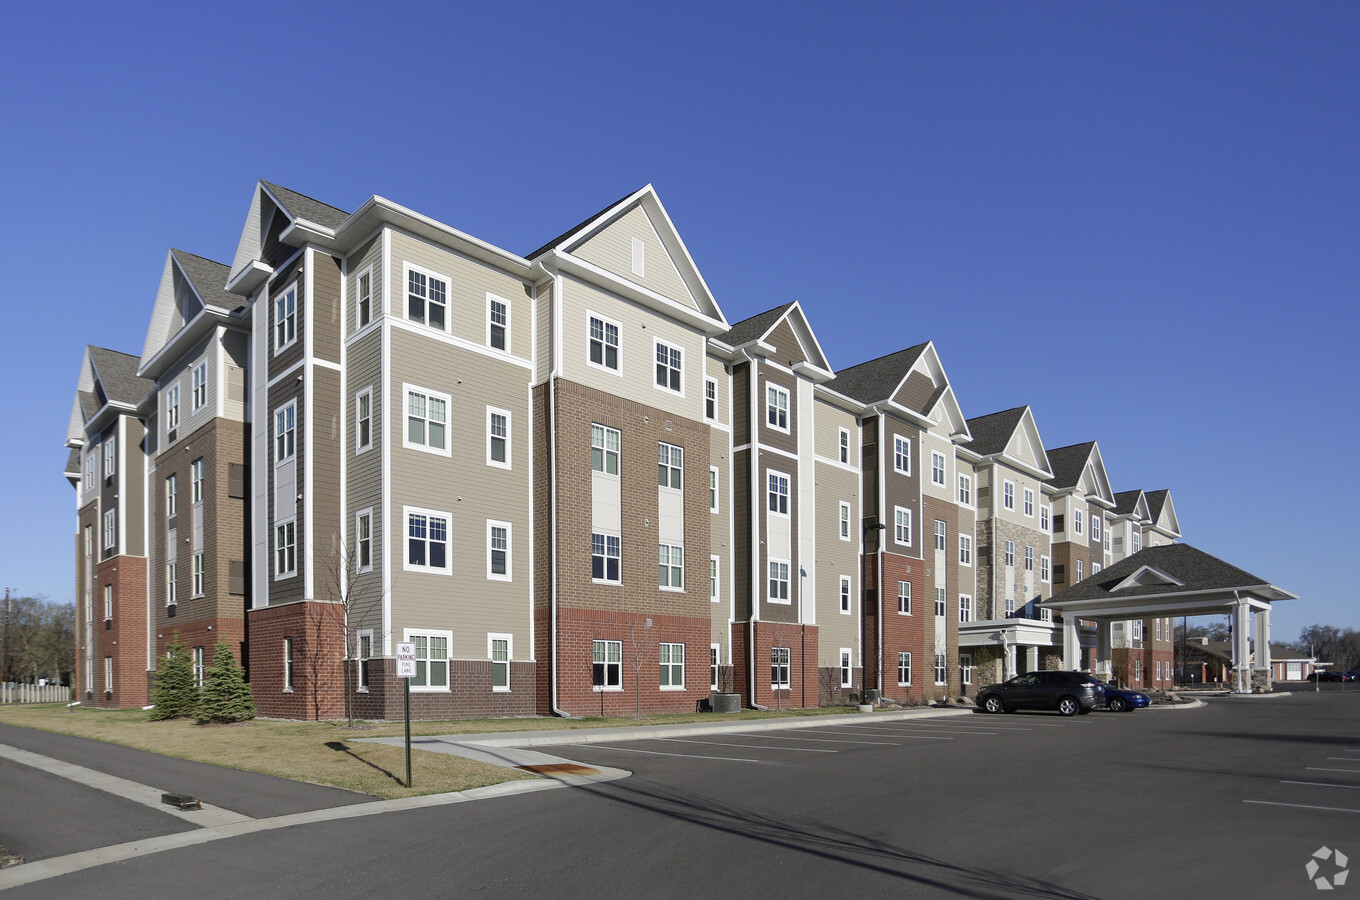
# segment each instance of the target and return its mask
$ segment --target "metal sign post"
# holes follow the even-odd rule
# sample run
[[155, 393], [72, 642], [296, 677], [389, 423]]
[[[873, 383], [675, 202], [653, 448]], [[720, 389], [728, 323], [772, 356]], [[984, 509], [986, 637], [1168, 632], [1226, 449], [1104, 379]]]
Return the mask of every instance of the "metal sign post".
[[412, 785], [410, 717], [410, 679], [416, 676], [416, 655], [414, 642], [396, 642], [397, 675], [403, 682], [405, 731], [406, 779], [406, 786], [408, 790]]

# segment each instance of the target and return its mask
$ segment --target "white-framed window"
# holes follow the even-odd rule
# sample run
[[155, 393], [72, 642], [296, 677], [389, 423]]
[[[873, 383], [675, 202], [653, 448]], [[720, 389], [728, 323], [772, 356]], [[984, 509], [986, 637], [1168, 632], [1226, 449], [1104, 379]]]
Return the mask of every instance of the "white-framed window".
[[931, 480], [933, 484], [943, 487], [945, 485], [946, 473], [946, 460], [945, 455], [932, 449], [931, 454]]
[[1083, 533], [1083, 518], [1081, 510], [1074, 510], [1072, 515], [1073, 529], [1074, 533], [1079, 535]]
[[681, 643], [673, 643], [661, 642], [658, 646], [659, 678], [659, 689], [665, 691], [685, 690], [684, 668], [685, 645]]
[[852, 597], [852, 581], [850, 576], [842, 575], [839, 579], [840, 613], [849, 615], [851, 613]]
[[292, 637], [286, 636], [283, 640], [283, 692], [292, 692], [294, 685], [294, 650]]
[[959, 656], [959, 664], [961, 675], [961, 682], [964, 686], [973, 684], [973, 663], [971, 654], [961, 653]]
[[506, 522], [487, 520], [487, 578], [491, 580], [511, 581], [511, 524]]
[[371, 571], [373, 559], [372, 550], [372, 509], [368, 508], [357, 513], [355, 521], [355, 571], [360, 572]]
[[615, 584], [620, 583], [620, 572], [621, 540], [619, 536], [600, 533], [592, 533], [592, 581]]
[[274, 423], [275, 465], [283, 463], [293, 458], [296, 452], [296, 399], [275, 410]]
[[202, 688], [204, 681], [205, 667], [205, 648], [202, 646], [194, 646], [191, 652], [191, 664], [193, 676], [193, 683], [195, 687]]
[[203, 550], [193, 553], [192, 560], [192, 589], [191, 593], [192, 597], [202, 597], [205, 593], [204, 577], [205, 573], [205, 558]]
[[114, 688], [113, 673], [113, 660], [111, 656], [104, 657], [104, 689], [106, 693], [112, 693]]
[[1052, 610], [1045, 608], [1040, 608], [1040, 620], [1046, 622], [1052, 622]]
[[790, 673], [790, 649], [786, 647], [771, 647], [771, 685], [774, 690], [788, 690], [791, 684]]
[[86, 491], [92, 491], [95, 485], [96, 479], [96, 459], [93, 449], [87, 451], [84, 461], [84, 486]]
[[961, 566], [972, 566], [972, 537], [969, 535], [959, 534], [959, 562]]
[[370, 266], [361, 271], [356, 278], [356, 312], [357, 328], [364, 328], [372, 319], [372, 267]]
[[1103, 519], [1098, 515], [1093, 514], [1090, 521], [1091, 529], [1091, 540], [1100, 544], [1103, 540]]
[[720, 602], [720, 558], [716, 555], [710, 556], [710, 598], [711, 602]]
[[408, 681], [411, 690], [436, 691], [449, 690], [449, 653], [452, 642], [452, 633], [447, 631], [415, 631], [408, 629], [404, 631], [404, 640], [415, 644], [416, 668], [416, 675]]
[[710, 690], [716, 692], [719, 687], [720, 661], [721, 655], [721, 645], [717, 644], [710, 644]]
[[406, 429], [403, 436], [403, 447], [447, 456], [451, 455], [447, 435], [450, 399], [449, 395], [410, 385], [404, 384], [403, 389], [406, 399]]
[[104, 440], [103, 449], [103, 477], [107, 479], [116, 474], [117, 463], [116, 442], [116, 436], [112, 435]]
[[895, 527], [894, 528], [895, 542], [902, 545], [910, 546], [912, 542], [912, 510], [901, 507], [895, 507], [894, 514]]
[[965, 475], [958, 475], [958, 500], [961, 505], [968, 506], [972, 506], [972, 481], [971, 476]]
[[365, 452], [371, 448], [372, 440], [372, 386], [365, 388], [357, 393], [355, 399], [355, 420], [356, 424], [355, 441], [355, 450], [356, 454]]
[[770, 513], [785, 516], [789, 514], [789, 479], [786, 475], [773, 471], [767, 471], [767, 480], [768, 508]]
[[1132, 534], [1132, 544], [1133, 552], [1139, 552], [1141, 549], [1141, 532], [1135, 530]]
[[104, 587], [104, 620], [111, 620], [113, 616], [113, 584], [106, 584]]
[[166, 502], [166, 518], [174, 518], [177, 514], [177, 475], [173, 473], [168, 475], [165, 482]]
[[663, 442], [658, 442], [658, 482], [659, 486], [677, 490], [683, 490], [683, 447]]
[[656, 387], [683, 395], [683, 349], [656, 338], [654, 345], [656, 362], [655, 369], [655, 383]]
[[177, 602], [177, 563], [173, 562], [167, 563], [166, 568], [167, 605], [175, 605]]
[[1076, 582], [1080, 582], [1084, 577], [1084, 561], [1079, 559], [1075, 561]]
[[449, 513], [404, 506], [403, 511], [407, 526], [407, 553], [404, 569], [410, 571], [446, 574], [451, 573], [451, 563], [449, 559], [449, 526], [451, 518]]
[[274, 299], [275, 355], [295, 343], [297, 338], [296, 316], [297, 296], [297, 287], [295, 283]]
[[711, 378], [705, 377], [704, 382], [704, 416], [707, 421], [717, 421], [717, 382]]
[[910, 581], [897, 581], [898, 589], [897, 593], [898, 603], [898, 613], [904, 615], [912, 615], [912, 587]]
[[848, 429], [842, 427], [838, 429], [838, 461], [844, 464], [849, 464], [850, 460], [850, 433]]
[[507, 692], [511, 690], [510, 677], [510, 664], [512, 657], [513, 636], [509, 634], [489, 633], [487, 637], [487, 647], [488, 657], [491, 663], [491, 684], [493, 692]]
[[370, 662], [372, 655], [373, 634], [372, 630], [366, 629], [358, 632], [356, 639], [356, 646], [355, 655], [357, 672], [356, 691], [367, 692], [370, 686]]
[[771, 384], [766, 384], [766, 399], [767, 425], [775, 430], [788, 433], [789, 429], [789, 392], [784, 388]]
[[659, 543], [659, 587], [664, 589], [683, 590], [684, 586], [684, 548], [680, 545]]
[[191, 464], [191, 500], [194, 505], [203, 504], [205, 495], [205, 474], [204, 457], [198, 457]]
[[487, 436], [486, 457], [487, 465], [507, 469], [511, 469], [511, 415], [509, 411], [487, 406]]
[[1155, 636], [1158, 641], [1162, 640], [1162, 620], [1159, 618], [1155, 620]]
[[1144, 622], [1140, 618], [1139, 620], [1133, 620], [1133, 639], [1140, 641], [1144, 638]]
[[112, 550], [116, 545], [116, 510], [111, 509], [104, 512], [103, 521], [103, 547], [105, 551]]
[[909, 475], [911, 471], [911, 443], [907, 438], [900, 436], [894, 436], [894, 470], [899, 473]]
[[938, 552], [946, 550], [947, 531], [947, 527], [945, 522], [941, 520], [935, 520], [934, 530], [935, 548]]
[[1024, 569], [1031, 572], [1034, 570], [1034, 548], [1027, 545], [1024, 549]]
[[1050, 526], [1050, 508], [1047, 506], [1040, 506], [1040, 529], [1048, 533]]
[[851, 521], [851, 504], [842, 501], [838, 503], [839, 513], [839, 538], [844, 541], [850, 541], [852, 536]]
[[1098, 574], [1102, 569], [1102, 567], [1100, 563], [1093, 562], [1091, 568], [1091, 574], [1094, 575]]
[[167, 431], [173, 431], [178, 427], [180, 419], [179, 384], [174, 384], [167, 389], [165, 395], [165, 426]]
[[1006, 540], [1004, 543], [1004, 565], [1008, 567], [1013, 567], [1015, 562], [1015, 545], [1013, 540]]
[[840, 687], [845, 688], [853, 687], [852, 650], [849, 648], [839, 648]]
[[294, 576], [296, 572], [296, 520], [292, 518], [276, 523], [274, 547], [275, 551], [275, 580]]
[[1051, 577], [1050, 568], [1050, 557], [1046, 555], [1040, 556], [1040, 580], [1044, 583], [1048, 583]]
[[934, 604], [934, 613], [936, 617], [942, 618], [947, 615], [946, 588], [938, 585], [935, 589]]
[[898, 684], [900, 686], [910, 686], [912, 678], [912, 654], [909, 652], [898, 652], [897, 656]]
[[1023, 491], [1023, 514], [1031, 519], [1034, 515], [1034, 491], [1030, 488], [1026, 487]]
[[1111, 549], [1111, 533], [1109, 528], [1104, 528], [1103, 547], [1104, 551], [1108, 553]]
[[947, 673], [946, 666], [946, 655], [937, 653], [935, 656], [935, 685], [944, 685], [946, 682]]
[[206, 371], [206, 362], [201, 362], [193, 368], [191, 377], [192, 381], [191, 410], [196, 412], [206, 404], [207, 394], [206, 384], [207, 380]]
[[973, 621], [973, 599], [971, 595], [965, 594], [959, 595], [959, 619], [960, 623], [968, 623]]
[[1142, 665], [1141, 660], [1134, 660], [1134, 683], [1137, 685], [1141, 685], [1142, 681]]
[[510, 324], [510, 304], [508, 300], [487, 292], [487, 330], [486, 341], [489, 348], [504, 352], [508, 350], [508, 336]]
[[621, 437], [619, 430], [596, 424], [591, 424], [591, 465], [593, 471], [614, 476], [619, 475], [619, 464]]
[[447, 280], [444, 276], [406, 264], [407, 298], [407, 319], [415, 323], [425, 325], [440, 331], [446, 331]]
[[710, 467], [709, 484], [709, 508], [711, 513], [717, 513], [720, 511], [719, 502], [719, 469], [715, 466]]
[[622, 660], [622, 642], [613, 640], [592, 640], [592, 683], [594, 691], [615, 691], [622, 690], [621, 682]]
[[1015, 510], [1015, 483], [1011, 481], [1007, 480], [1003, 482], [1003, 507], [1008, 510]]
[[1009, 595], [1005, 596], [1004, 606], [1005, 614], [1007, 618], [1013, 617], [1015, 612], [1015, 600], [1013, 596]]
[[789, 590], [790, 574], [790, 565], [788, 561], [771, 559], [768, 563], [768, 598], [771, 603], [787, 604], [791, 602]]
[[620, 324], [592, 313], [588, 315], [588, 365], [620, 375]]

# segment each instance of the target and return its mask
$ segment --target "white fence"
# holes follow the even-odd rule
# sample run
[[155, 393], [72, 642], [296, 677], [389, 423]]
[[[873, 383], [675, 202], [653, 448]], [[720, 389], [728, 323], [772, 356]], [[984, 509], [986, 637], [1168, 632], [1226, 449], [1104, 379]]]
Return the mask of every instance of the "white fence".
[[39, 686], [32, 684], [0, 683], [0, 704], [21, 703], [36, 703], [71, 702], [71, 690], [68, 686], [54, 685]]

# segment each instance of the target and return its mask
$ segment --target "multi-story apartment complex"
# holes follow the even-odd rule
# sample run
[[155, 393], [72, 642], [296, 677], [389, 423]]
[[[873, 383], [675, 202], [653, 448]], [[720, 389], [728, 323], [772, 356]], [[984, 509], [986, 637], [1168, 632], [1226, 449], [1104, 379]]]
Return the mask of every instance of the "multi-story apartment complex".
[[808, 706], [866, 695], [906, 702], [967, 691], [974, 679], [973, 652], [986, 647], [1010, 674], [1056, 663], [1056, 625], [1034, 604], [1112, 558], [1104, 521], [1140, 535], [1180, 536], [1168, 497], [1140, 496], [1121, 514], [1093, 444], [1046, 453], [1028, 406], [967, 421], [931, 342], [835, 372], [799, 303], [784, 304], [730, 326], [652, 187], [631, 194], [527, 255], [512, 253], [375, 195], [351, 212], [260, 181], [230, 266], [176, 250], [168, 255], [141, 358], [90, 347], [78, 382], [67, 475], [76, 487], [81, 696], [98, 705], [144, 705], [152, 670], [172, 639], [186, 643], [201, 674], [219, 637], [241, 651], [261, 714], [284, 717], [397, 717], [401, 703], [394, 644], [415, 644], [412, 714], [424, 717], [685, 711], [718, 690], [760, 706]]

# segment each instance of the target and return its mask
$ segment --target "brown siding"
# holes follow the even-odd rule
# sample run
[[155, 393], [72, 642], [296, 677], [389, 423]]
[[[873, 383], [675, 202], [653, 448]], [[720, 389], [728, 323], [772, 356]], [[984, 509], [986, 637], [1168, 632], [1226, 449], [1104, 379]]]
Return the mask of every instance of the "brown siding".
[[316, 252], [311, 255], [313, 268], [312, 277], [311, 319], [314, 328], [313, 339], [313, 353], [317, 358], [334, 362], [339, 362], [342, 333], [341, 308], [341, 261], [324, 253]]
[[[761, 363], [759, 367], [759, 390], [757, 394], [759, 406], [759, 439], [761, 443], [793, 454], [797, 454], [797, 402], [798, 394], [797, 377]], [[784, 389], [789, 393], [789, 408], [788, 415], [789, 431], [785, 433], [769, 426], [766, 401], [766, 388], [771, 384]], [[796, 468], [796, 463], [790, 461], [789, 465]]]
[[770, 344], [776, 348], [776, 352], [772, 358], [777, 362], [791, 368], [797, 363], [807, 361], [806, 356], [787, 318], [784, 318], [770, 333], [765, 342]]
[[935, 391], [936, 387], [929, 377], [918, 371], [912, 371], [908, 377], [902, 387], [893, 399], [904, 406], [915, 411], [923, 412], [927, 403]]

